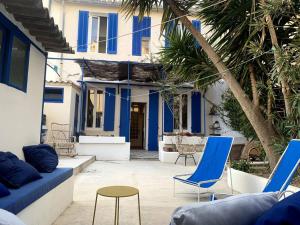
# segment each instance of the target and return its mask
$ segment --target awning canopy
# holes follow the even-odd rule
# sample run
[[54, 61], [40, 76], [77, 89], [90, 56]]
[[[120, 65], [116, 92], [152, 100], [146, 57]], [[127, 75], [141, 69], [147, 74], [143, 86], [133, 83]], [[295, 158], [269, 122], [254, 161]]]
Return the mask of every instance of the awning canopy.
[[93, 77], [105, 81], [119, 81], [128, 80], [140, 82], [154, 82], [160, 80], [162, 77], [162, 66], [158, 64], [145, 63], [127, 62], [100, 61], [96, 60], [77, 60], [77, 64], [78, 63], [84, 71], [84, 77]]
[[7, 11], [13, 15], [17, 21], [21, 23], [25, 28], [29, 30], [30, 34], [36, 38], [44, 47], [46, 51], [52, 52], [73, 53], [74, 52], [67, 42], [59, 28], [54, 22], [54, 18], [50, 18], [48, 9], [44, 8], [43, 5], [42, 0], [0, 0], [0, 2], [5, 6]]

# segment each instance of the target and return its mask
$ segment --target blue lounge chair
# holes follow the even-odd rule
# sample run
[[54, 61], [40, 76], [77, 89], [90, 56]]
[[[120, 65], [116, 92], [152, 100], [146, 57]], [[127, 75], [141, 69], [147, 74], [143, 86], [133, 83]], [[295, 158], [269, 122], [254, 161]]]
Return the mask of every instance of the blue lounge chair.
[[[179, 181], [189, 185], [192, 185], [198, 187], [198, 202], [200, 199], [200, 188], [208, 188], [212, 186], [221, 179], [227, 162], [232, 145], [233, 141], [233, 137], [226, 137], [222, 136], [220, 137], [208, 137], [204, 150], [202, 158], [199, 162], [196, 169], [194, 173], [192, 174], [177, 175], [173, 177], [174, 181], [174, 195], [175, 193], [175, 181]], [[188, 177], [185, 180], [184, 177]]]
[[264, 188], [263, 192], [284, 192], [290, 184], [293, 178], [293, 176], [300, 162], [300, 140], [294, 139], [289, 142], [289, 144], [282, 155], [271, 175], [265, 188]]
[[[280, 192], [282, 196], [283, 195], [284, 195], [293, 178], [293, 176], [300, 162], [300, 140], [294, 139], [289, 142], [289, 144], [283, 153], [272, 173], [269, 178], [267, 183], [265, 187], [262, 191], [265, 192]], [[211, 200], [215, 200], [217, 199], [213, 193], [210, 198]]]

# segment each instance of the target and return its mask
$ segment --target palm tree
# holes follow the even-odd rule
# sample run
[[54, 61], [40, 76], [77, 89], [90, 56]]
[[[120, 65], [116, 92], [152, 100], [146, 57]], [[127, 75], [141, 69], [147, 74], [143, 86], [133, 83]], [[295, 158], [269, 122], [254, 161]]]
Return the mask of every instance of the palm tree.
[[197, 29], [194, 28], [191, 22], [186, 15], [189, 13], [189, 9], [196, 4], [198, 0], [183, 1], [179, 0], [122, 0], [123, 9], [127, 12], [127, 15], [131, 15], [138, 11], [139, 17], [142, 18], [145, 14], [149, 14], [154, 9], [156, 9], [163, 4], [164, 12], [163, 20], [165, 21], [171, 18], [179, 18], [179, 20], [198, 42], [219, 73], [221, 78], [225, 80], [228, 86], [239, 103], [257, 134], [258, 137], [267, 154], [271, 168], [274, 168], [278, 159], [278, 155], [274, 150], [272, 144], [273, 139], [276, 135], [275, 131], [267, 125], [267, 122], [262, 114], [255, 106], [243, 89], [234, 76], [214, 49]]

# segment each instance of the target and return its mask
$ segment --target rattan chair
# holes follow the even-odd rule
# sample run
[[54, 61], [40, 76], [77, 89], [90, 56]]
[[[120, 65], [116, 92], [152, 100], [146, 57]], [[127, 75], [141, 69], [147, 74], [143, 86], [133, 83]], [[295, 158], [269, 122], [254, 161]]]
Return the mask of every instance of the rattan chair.
[[69, 156], [73, 157], [77, 155], [75, 147], [75, 137], [71, 136], [70, 125], [68, 124], [51, 123], [51, 134], [52, 142], [53, 146], [58, 154], [62, 156]]

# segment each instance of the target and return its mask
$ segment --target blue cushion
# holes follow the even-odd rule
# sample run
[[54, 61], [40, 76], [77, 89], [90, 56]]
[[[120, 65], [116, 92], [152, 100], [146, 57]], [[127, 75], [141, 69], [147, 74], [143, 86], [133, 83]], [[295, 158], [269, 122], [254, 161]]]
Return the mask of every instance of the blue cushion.
[[41, 177], [37, 170], [29, 164], [23, 161], [18, 159], [18, 157], [13, 154], [9, 152], [0, 152], [0, 181], [7, 186], [13, 188], [19, 188], [25, 184], [41, 178]]
[[45, 144], [40, 144], [42, 145], [37, 145], [27, 146], [23, 147], [23, 150], [26, 162], [27, 162], [37, 169], [40, 172], [45, 173], [49, 173], [53, 172], [56, 168], [58, 164], [58, 158], [57, 154], [54, 149], [50, 146]]
[[281, 201], [276, 204], [270, 209], [265, 212], [256, 222], [255, 225], [283, 225], [281, 224], [290, 225], [299, 225], [300, 223], [299, 217], [300, 213], [300, 192], [298, 192], [294, 194]]
[[10, 194], [9, 189], [8, 191], [7, 187], [0, 183], [0, 198], [7, 196]]
[[54, 172], [50, 173], [42, 173], [41, 175], [44, 179], [37, 180], [26, 185], [19, 189], [15, 189], [11, 190], [11, 195], [3, 198], [1, 198], [0, 204], [0, 208], [4, 209], [15, 214], [19, 213], [21, 211], [28, 206], [43, 196], [73, 175], [73, 169], [69, 168], [57, 168]]

